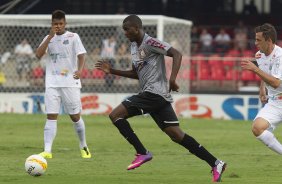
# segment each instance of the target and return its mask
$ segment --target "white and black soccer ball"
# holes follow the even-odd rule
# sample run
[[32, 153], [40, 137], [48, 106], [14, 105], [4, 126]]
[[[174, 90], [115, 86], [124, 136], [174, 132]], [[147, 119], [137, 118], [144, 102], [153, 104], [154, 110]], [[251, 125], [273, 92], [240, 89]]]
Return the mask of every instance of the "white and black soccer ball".
[[32, 155], [28, 157], [25, 162], [25, 169], [28, 174], [32, 176], [40, 176], [44, 174], [47, 168], [47, 163], [46, 159], [39, 155]]

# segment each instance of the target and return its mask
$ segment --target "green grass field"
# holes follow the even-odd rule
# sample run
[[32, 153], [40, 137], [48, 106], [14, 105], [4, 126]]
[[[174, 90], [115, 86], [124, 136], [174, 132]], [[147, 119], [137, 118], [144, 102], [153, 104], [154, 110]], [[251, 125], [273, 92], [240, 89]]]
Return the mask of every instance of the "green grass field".
[[[211, 183], [210, 167], [203, 161], [192, 155], [183, 148], [171, 141], [156, 125], [149, 117], [141, 117], [130, 119], [131, 125], [144, 144], [154, 155], [153, 160], [132, 171], [127, 171], [126, 167], [134, 158], [134, 150], [122, 137], [106, 116], [85, 116], [88, 145], [94, 157], [87, 160], [80, 158], [77, 138], [68, 116], [60, 116], [57, 135], [53, 145], [53, 159], [49, 159], [46, 174], [40, 177], [33, 177], [25, 173], [24, 166], [25, 159], [30, 155], [41, 152], [43, 147], [43, 130], [45, 122], [45, 115], [32, 115], [0, 114], [0, 183], [15, 184], [31, 184], [35, 183], [46, 184], [91, 184], [129, 184], [176, 184], [189, 183], [198, 184]], [[198, 119], [181, 119], [181, 127], [209, 150], [214, 155], [228, 163], [227, 169], [223, 176], [223, 182], [233, 184], [282, 183], [282, 157], [271, 151], [253, 137], [250, 130], [251, 122], [243, 121], [206, 120]], [[282, 140], [281, 129], [276, 129], [275, 135]]]

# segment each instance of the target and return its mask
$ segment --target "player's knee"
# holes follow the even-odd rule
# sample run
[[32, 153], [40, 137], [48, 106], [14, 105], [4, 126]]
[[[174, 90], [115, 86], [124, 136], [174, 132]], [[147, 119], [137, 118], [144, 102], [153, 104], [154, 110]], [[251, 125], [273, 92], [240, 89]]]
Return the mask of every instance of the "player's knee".
[[181, 139], [179, 137], [175, 136], [170, 136], [170, 138], [173, 142], [178, 143], [182, 142], [181, 141]]
[[114, 114], [116, 113], [111, 113], [110, 112], [109, 117], [112, 123], [114, 123], [119, 119], [121, 119], [119, 117]]
[[170, 138], [173, 142], [180, 143], [182, 141], [183, 137], [183, 135], [181, 133], [177, 132], [169, 132], [167, 133]]
[[114, 122], [115, 118], [115, 117], [112, 112], [111, 114], [110, 112], [109, 117], [113, 124], [115, 121]]
[[259, 127], [254, 125], [253, 127], [252, 125], [252, 131], [253, 135], [257, 137], [257, 136], [261, 135], [261, 132], [262, 134], [264, 130], [263, 129]]
[[73, 117], [71, 118], [73, 122], [78, 122], [80, 119], [80, 117]]
[[270, 125], [268, 121], [262, 118], [259, 118], [255, 119], [255, 120], [252, 126], [252, 131], [253, 133], [256, 137], [260, 135], [266, 130], [268, 129]]

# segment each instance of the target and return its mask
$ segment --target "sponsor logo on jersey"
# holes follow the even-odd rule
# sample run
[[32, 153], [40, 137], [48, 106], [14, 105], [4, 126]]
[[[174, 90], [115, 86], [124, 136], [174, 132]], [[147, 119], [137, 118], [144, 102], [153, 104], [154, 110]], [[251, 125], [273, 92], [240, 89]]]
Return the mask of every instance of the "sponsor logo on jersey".
[[71, 33], [72, 34], [68, 34], [67, 37], [73, 37], [75, 35]]
[[69, 73], [69, 70], [65, 69], [64, 69], [60, 71], [54, 70], [56, 71], [52, 71], [52, 75], [58, 75], [62, 76], [67, 77]]
[[157, 48], [165, 49], [166, 46], [159, 42], [159, 41], [152, 38], [150, 39], [147, 41], [146, 40], [146, 44], [150, 45], [154, 47], [159, 47]]

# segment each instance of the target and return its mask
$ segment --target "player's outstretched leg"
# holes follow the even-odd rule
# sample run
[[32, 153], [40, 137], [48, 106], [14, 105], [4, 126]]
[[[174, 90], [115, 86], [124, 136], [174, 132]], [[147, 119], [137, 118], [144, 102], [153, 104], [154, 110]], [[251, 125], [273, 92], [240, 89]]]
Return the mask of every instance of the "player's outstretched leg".
[[164, 129], [164, 132], [175, 142], [186, 148], [187, 150], [199, 158], [205, 161], [211, 166], [212, 170], [213, 177], [212, 181], [217, 182], [221, 181], [221, 177], [223, 172], [224, 172], [226, 165], [226, 163], [216, 158], [201, 145], [192, 137], [182, 131], [179, 127], [180, 126], [171, 126]]
[[145, 148], [137, 136], [132, 129], [130, 125], [126, 119], [120, 118], [113, 123], [116, 127], [117, 127], [119, 131], [128, 142], [132, 145], [133, 145], [136, 151], [136, 156], [132, 163], [128, 166], [127, 170], [131, 170], [141, 166], [143, 164], [151, 160], [152, 158], [152, 154], [148, 151]]
[[[272, 150], [279, 154], [282, 154], [282, 146], [281, 144], [270, 130], [268, 130], [268, 129], [270, 125], [264, 118], [260, 118], [260, 117], [256, 119], [255, 120], [253, 124], [252, 131], [253, 133], [256, 137], [259, 140], [268, 147]], [[265, 111], [265, 109], [262, 109], [262, 111]]]
[[225, 169], [227, 164], [224, 162], [216, 158], [208, 151], [201, 145], [192, 137], [186, 134], [185, 134], [182, 140], [179, 144], [188, 149], [189, 151], [190, 152], [199, 158], [205, 161], [211, 166], [212, 170], [213, 177], [212, 181], [215, 182], [219, 182], [221, 181], [221, 177]]

